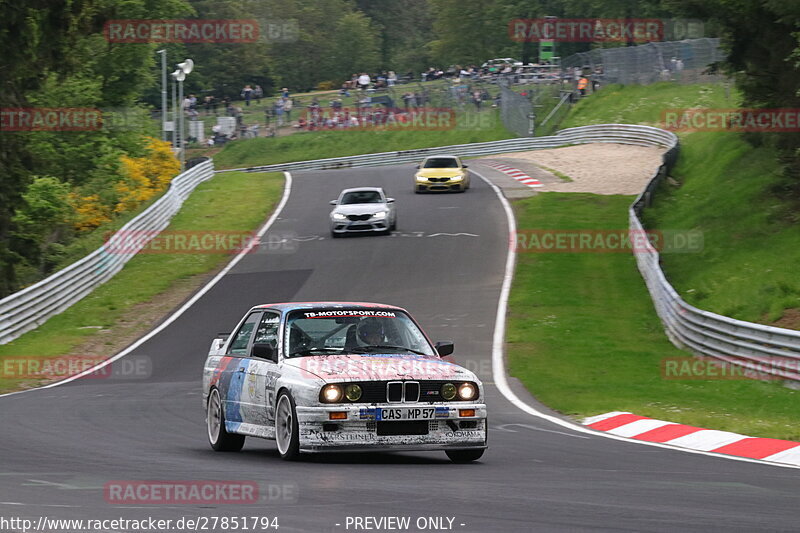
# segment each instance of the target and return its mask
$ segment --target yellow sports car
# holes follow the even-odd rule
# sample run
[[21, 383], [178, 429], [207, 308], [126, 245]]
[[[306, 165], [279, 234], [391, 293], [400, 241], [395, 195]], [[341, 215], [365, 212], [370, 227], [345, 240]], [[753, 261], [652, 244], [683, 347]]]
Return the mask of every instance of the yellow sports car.
[[427, 157], [421, 164], [417, 166], [418, 170], [415, 175], [415, 183], [414, 188], [415, 192], [452, 191], [463, 192], [470, 187], [470, 177], [467, 165], [463, 164], [457, 156], [440, 155]]

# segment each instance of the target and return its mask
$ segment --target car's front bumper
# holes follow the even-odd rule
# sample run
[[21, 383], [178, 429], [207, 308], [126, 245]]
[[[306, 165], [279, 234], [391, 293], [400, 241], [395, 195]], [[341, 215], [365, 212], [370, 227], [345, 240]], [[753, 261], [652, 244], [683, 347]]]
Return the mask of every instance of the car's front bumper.
[[467, 180], [461, 179], [448, 178], [447, 180], [442, 179], [434, 181], [430, 179], [425, 180], [415, 179], [415, 190], [418, 192], [435, 192], [460, 191], [465, 190]]
[[[299, 426], [300, 450], [304, 452], [348, 451], [413, 451], [482, 448], [487, 448], [486, 404], [458, 403], [381, 404], [360, 404], [311, 407], [296, 407]], [[410, 425], [405, 421], [380, 420], [376, 410], [383, 408], [436, 408], [436, 418], [429, 420], [412, 421]], [[413, 427], [415, 433], [425, 425], [425, 434], [380, 434], [387, 432], [403, 432], [403, 428]], [[329, 420], [332, 412], [347, 412], [347, 418], [343, 420]], [[459, 410], [474, 410], [474, 416], [460, 416]]]
[[331, 231], [338, 234], [355, 233], [386, 232], [389, 227], [389, 217], [382, 219], [371, 219], [364, 221], [336, 220], [331, 219]]

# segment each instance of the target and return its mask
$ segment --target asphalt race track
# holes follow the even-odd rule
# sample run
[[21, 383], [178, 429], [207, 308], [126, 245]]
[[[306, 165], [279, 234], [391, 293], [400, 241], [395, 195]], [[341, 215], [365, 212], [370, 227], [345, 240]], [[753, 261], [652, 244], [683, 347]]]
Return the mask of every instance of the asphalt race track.
[[[494, 387], [491, 372], [492, 336], [507, 250], [507, 226], [503, 207], [491, 188], [478, 178], [466, 194], [413, 195], [410, 182], [411, 166], [295, 174], [292, 194], [258, 252], [248, 255], [181, 317], [137, 349], [133, 356], [147, 356], [152, 363], [152, 375], [144, 379], [84, 379], [60, 386], [0, 398], [0, 516], [80, 518], [179, 518], [183, 516], [278, 516], [280, 531], [344, 532], [347, 516], [411, 516], [412, 532], [418, 517], [454, 517], [453, 530], [466, 532], [589, 531], [713, 531], [798, 530], [800, 471], [623, 442], [573, 431], [525, 413], [506, 400]], [[213, 334], [230, 330], [246, 309], [257, 303], [337, 299], [385, 302], [406, 307], [435, 340], [455, 340], [457, 360], [479, 374], [487, 386], [490, 428], [489, 449], [478, 463], [455, 466], [441, 453], [315, 455], [297, 463], [281, 462], [273, 442], [249, 438], [241, 454], [213, 453], [207, 442], [199, 389], [202, 365]], [[104, 498], [103, 485], [114, 480], [251, 480], [260, 483], [261, 503], [246, 505], [111, 505]], [[397, 201], [398, 231], [395, 235], [330, 239], [328, 233], [328, 203], [343, 187], [379, 184]]]

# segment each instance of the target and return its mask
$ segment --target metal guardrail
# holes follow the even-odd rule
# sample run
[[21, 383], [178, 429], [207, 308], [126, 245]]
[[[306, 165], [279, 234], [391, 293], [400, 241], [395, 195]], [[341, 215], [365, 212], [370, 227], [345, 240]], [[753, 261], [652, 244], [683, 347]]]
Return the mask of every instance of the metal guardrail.
[[[167, 227], [170, 220], [196, 186], [214, 176], [213, 161], [208, 160], [193, 167], [173, 179], [168, 190], [155, 202], [143, 212], [123, 226], [102, 246], [90, 254], [39, 282], [0, 300], [0, 344], [8, 343], [24, 333], [37, 327], [51, 317], [63, 311], [92, 292], [97, 287], [118, 273], [128, 261], [160, 231]], [[135, 242], [126, 237], [136, 235]]]
[[614, 125], [602, 125], [566, 129], [548, 137], [529, 137], [487, 142], [445, 146], [403, 151], [386, 152], [261, 166], [221, 170], [217, 172], [230, 171], [261, 172], [325, 170], [371, 166], [393, 165], [416, 162], [427, 156], [446, 154], [464, 157], [474, 157], [520, 151], [553, 148], [573, 144], [580, 144], [592, 142], [604, 142], [633, 144], [647, 146], [658, 144], [666, 146], [670, 139], [663, 130], [652, 128], [645, 130], [640, 126]]
[[[634, 253], [639, 270], [646, 284], [658, 314], [672, 343], [681, 348], [687, 349], [700, 356], [709, 358], [752, 371], [754, 377], [766, 377], [794, 382], [800, 382], [800, 331], [791, 330], [742, 321], [696, 308], [683, 300], [667, 280], [660, 266], [660, 253], [645, 239]], [[629, 209], [629, 226], [631, 231], [640, 235], [644, 228], [639, 217], [644, 209], [649, 206], [656, 189], [676, 161], [679, 150], [678, 138], [673, 133], [665, 132], [672, 137], [668, 150], [664, 155], [662, 164]]]
[[[787, 380], [800, 381], [800, 332], [741, 321], [699, 309], [686, 303], [669, 283], [660, 267], [659, 253], [646, 241], [635, 252], [636, 261], [670, 340], [679, 347], [686, 348], [697, 354]], [[673, 133], [653, 127], [611, 124], [567, 128], [550, 137], [525, 138], [405, 151], [391, 152], [237, 169], [243, 171], [322, 170], [415, 162], [426, 155], [451, 154], [470, 157], [590, 143], [609, 143], [667, 147], [662, 164], [629, 209], [630, 230], [638, 233], [644, 229], [638, 215], [649, 205], [655, 189], [676, 161], [680, 144]], [[88, 256], [38, 283], [0, 301], [0, 343], [8, 342], [67, 308], [119, 271], [133, 254], [108, 253], [104, 246]], [[201, 164], [175, 178], [168, 192], [147, 210], [122, 228], [120, 232], [141, 230], [158, 231], [167, 226], [169, 220], [196, 185], [214, 175], [211, 161]]]

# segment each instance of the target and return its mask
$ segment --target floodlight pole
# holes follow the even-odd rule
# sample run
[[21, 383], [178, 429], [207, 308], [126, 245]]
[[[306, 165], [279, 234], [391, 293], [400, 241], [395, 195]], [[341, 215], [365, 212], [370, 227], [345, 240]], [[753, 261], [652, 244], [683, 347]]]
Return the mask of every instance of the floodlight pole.
[[162, 140], [167, 141], [167, 130], [166, 128], [168, 107], [167, 100], [167, 74], [166, 67], [167, 63], [166, 58], [166, 49], [163, 49], [156, 52], [161, 55], [162, 83], [161, 93], [162, 99]]

